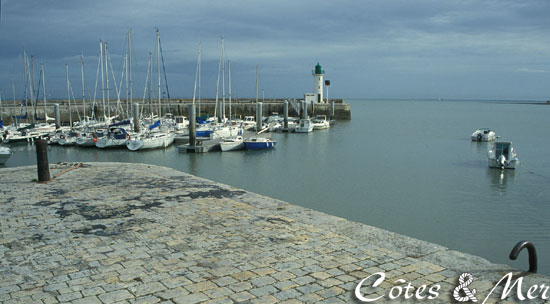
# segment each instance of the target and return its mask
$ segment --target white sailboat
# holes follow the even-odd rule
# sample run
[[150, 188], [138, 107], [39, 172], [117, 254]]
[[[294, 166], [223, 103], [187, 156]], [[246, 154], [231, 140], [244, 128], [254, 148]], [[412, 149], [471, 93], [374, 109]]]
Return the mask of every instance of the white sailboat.
[[169, 132], [149, 132], [133, 138], [130, 138], [126, 143], [127, 148], [131, 151], [134, 151], [148, 149], [164, 148], [170, 146], [174, 141], [175, 133]]
[[221, 150], [224, 152], [229, 151], [243, 150], [245, 147], [244, 140], [243, 136], [236, 136], [234, 137], [229, 137], [225, 139], [224, 140], [224, 141], [220, 143]]

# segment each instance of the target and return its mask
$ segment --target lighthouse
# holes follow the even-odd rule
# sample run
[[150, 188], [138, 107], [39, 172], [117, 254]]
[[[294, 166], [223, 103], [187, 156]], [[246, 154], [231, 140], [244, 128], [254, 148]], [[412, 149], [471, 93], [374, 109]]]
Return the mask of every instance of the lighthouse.
[[323, 92], [324, 86], [323, 88], [324, 83], [323, 80], [325, 72], [322, 70], [321, 66], [318, 62], [317, 64], [314, 71], [312, 71], [312, 74], [314, 78], [313, 88], [313, 92], [315, 100], [315, 102], [320, 103], [324, 102], [323, 97]]

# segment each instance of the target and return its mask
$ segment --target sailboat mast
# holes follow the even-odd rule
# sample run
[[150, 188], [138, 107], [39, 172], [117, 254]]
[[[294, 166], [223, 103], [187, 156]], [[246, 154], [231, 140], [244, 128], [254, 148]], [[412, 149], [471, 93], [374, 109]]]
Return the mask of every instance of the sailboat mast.
[[202, 46], [203, 45], [199, 44], [198, 67], [198, 117], [202, 116], [201, 115], [201, 103], [200, 105], [201, 99], [201, 58]]
[[231, 95], [231, 62], [232, 61], [228, 60], [228, 83], [229, 89], [228, 87], [229, 99], [229, 121], [231, 122], [232, 117], [231, 114], [232, 114], [231, 109], [232, 96]]
[[128, 72], [129, 86], [129, 92], [130, 102], [128, 103], [132, 104], [133, 103], [133, 99], [132, 80], [132, 52], [131, 33], [131, 29], [129, 29], [128, 34], [128, 38], [129, 58], [129, 62], [128, 66], [129, 74]]
[[36, 116], [36, 93], [34, 79], [34, 58], [32, 54], [31, 56], [31, 70], [30, 75], [31, 79], [30, 83], [31, 87], [31, 105], [34, 113], [33, 114], [33, 122], [35, 122]]
[[160, 119], [162, 115], [161, 96], [161, 83], [160, 64], [160, 35], [158, 27], [156, 30], [157, 40], [157, 62], [158, 82], [158, 94], [159, 110], [158, 114], [159, 118]]
[[18, 122], [18, 119], [16, 111], [17, 103], [16, 105], [15, 92], [14, 81], [13, 77], [11, 77], [12, 91], [13, 99], [15, 122], [17, 128], [19, 126]]
[[150, 75], [149, 80], [149, 101], [151, 118], [153, 118], [153, 106], [152, 97], [153, 83], [152, 78], [153, 74], [152, 69], [153, 69], [152, 62], [152, 52], [149, 52], [149, 64], [150, 68], [149, 71]]
[[221, 54], [222, 52], [222, 57], [221, 59], [223, 63], [222, 64], [222, 111], [221, 109], [222, 120], [226, 119], [225, 118], [225, 64], [224, 45], [224, 40], [222, 36], [222, 47]]
[[222, 62], [222, 56], [220, 53], [220, 59], [218, 69], [217, 81], [216, 90], [216, 99], [215, 112], [214, 116], [217, 117], [218, 117], [218, 106], [219, 108], [218, 102], [219, 90], [220, 78], [220, 74]]
[[125, 63], [126, 85], [126, 117], [128, 118], [130, 117], [129, 112], [129, 104], [130, 106], [129, 97], [129, 81], [128, 72], [129, 68], [128, 67], [128, 63], [129, 61], [128, 56], [125, 56]]
[[107, 42], [105, 42], [104, 45], [104, 55], [105, 71], [106, 81], [107, 101], [106, 99], [107, 105], [107, 109], [109, 119], [111, 117], [110, 108], [110, 95], [109, 82], [108, 63], [108, 53]]
[[80, 56], [81, 72], [81, 78], [82, 94], [83, 112], [84, 117], [86, 117], [86, 107], [85, 92], [84, 73], [84, 65], [82, 56]]
[[103, 52], [103, 43], [100, 39], [100, 56], [101, 76], [101, 85], [102, 97], [103, 115], [105, 119], [106, 117], [106, 113], [105, 94], [105, 90], [104, 77]]
[[70, 125], [69, 125], [72, 130], [72, 119], [71, 106], [70, 89], [69, 79], [68, 68], [68, 64], [66, 64], [66, 75], [67, 87], [67, 91], [69, 111], [69, 121]]
[[258, 64], [256, 67], [256, 103], [258, 103], [258, 79], [259, 75], [258, 68]]
[[45, 123], [47, 123], [47, 118], [48, 118], [46, 110], [46, 99], [45, 82], [45, 69], [44, 64], [41, 64], [42, 76], [43, 95], [44, 115]]

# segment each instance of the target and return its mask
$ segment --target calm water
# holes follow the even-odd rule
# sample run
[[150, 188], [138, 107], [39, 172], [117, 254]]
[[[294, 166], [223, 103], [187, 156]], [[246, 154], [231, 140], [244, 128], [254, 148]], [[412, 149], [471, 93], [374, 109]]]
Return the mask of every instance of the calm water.
[[[508, 258], [508, 254], [517, 241], [525, 239], [534, 242], [538, 250], [540, 272], [550, 275], [550, 165], [549, 106], [492, 102], [454, 101], [372, 100], [348, 100], [352, 105], [352, 121], [339, 122], [330, 129], [309, 134], [274, 134], [273, 138], [278, 140], [277, 150], [268, 151], [194, 154], [179, 154], [174, 146], [164, 150], [133, 153], [125, 150], [103, 151], [75, 148], [49, 147], [50, 162], [67, 161], [109, 161], [142, 162], [166, 166], [310, 208], [443, 245], [453, 249], [479, 255], [493, 262], [509, 264], [527, 270], [527, 254], [523, 252], [519, 260], [513, 263]], [[491, 127], [505, 140], [512, 140], [522, 163], [516, 171], [503, 171], [488, 168], [486, 156], [487, 144], [470, 142], [470, 135], [478, 127]], [[33, 146], [14, 146], [16, 154], [7, 162], [8, 167], [36, 164]]]

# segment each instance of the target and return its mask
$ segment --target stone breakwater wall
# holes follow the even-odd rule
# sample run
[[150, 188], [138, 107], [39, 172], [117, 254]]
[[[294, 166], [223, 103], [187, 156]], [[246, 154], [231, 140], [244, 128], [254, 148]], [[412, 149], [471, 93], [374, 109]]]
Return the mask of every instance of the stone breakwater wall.
[[[169, 112], [171, 106], [173, 115], [182, 115], [187, 116], [192, 101], [185, 99], [174, 99], [169, 102], [165, 101], [161, 105], [163, 113]], [[256, 116], [256, 106], [255, 101], [245, 100], [233, 102], [231, 107], [232, 115], [245, 116]], [[68, 102], [65, 100], [49, 100], [46, 106], [46, 111], [49, 117], [54, 117], [53, 104], [58, 103], [60, 106], [61, 119], [63, 124], [68, 124], [69, 120], [68, 108]], [[334, 119], [339, 120], [351, 120], [351, 105], [347, 103], [342, 99], [335, 99], [335, 108]], [[283, 100], [279, 99], [271, 99], [263, 102], [263, 116], [266, 117], [275, 112], [282, 116], [284, 112]], [[2, 111], [5, 123], [11, 123], [11, 116], [21, 114], [21, 110], [20, 106], [14, 107], [11, 102], [3, 102]], [[201, 115], [208, 114], [213, 116], [215, 112], [215, 101], [210, 99], [201, 101], [200, 111]], [[79, 116], [84, 116], [84, 109], [80, 100], [71, 102], [71, 113], [73, 121], [77, 121]], [[330, 116], [331, 107], [330, 103], [326, 103], [314, 104], [313, 115], [323, 115]], [[295, 106], [289, 105], [289, 116], [298, 117], [298, 104], [295, 102]], [[148, 113], [151, 107], [148, 101], [136, 100]], [[38, 117], [44, 117], [44, 106], [39, 102], [37, 109]], [[96, 115], [103, 115], [103, 109], [100, 105], [95, 108]], [[226, 116], [229, 116], [229, 103], [226, 99]], [[155, 113], [158, 111], [158, 105], [155, 101], [152, 106]], [[86, 116], [91, 116], [90, 109], [88, 106]], [[126, 110], [126, 102], [121, 100], [121, 104]], [[30, 116], [35, 111], [29, 108], [28, 112]], [[311, 107], [308, 107], [308, 111], [311, 117]], [[111, 100], [111, 104], [114, 110], [115, 104]], [[24, 107], [22, 114], [25, 114], [26, 110]], [[198, 103], [196, 103], [198, 113]]]
[[[449, 303], [460, 273], [469, 272], [476, 278], [469, 288], [476, 288], [480, 302], [503, 275], [514, 270], [504, 265], [497, 265], [478, 257], [451, 250], [444, 247], [301, 207], [194, 176], [168, 168], [143, 164], [113, 163], [51, 164], [52, 176], [58, 175], [53, 181], [43, 184], [36, 183], [36, 167], [0, 168], [0, 303], [239, 303], [358, 303], [353, 291], [361, 280], [376, 272], [384, 272], [387, 280], [376, 288], [365, 289], [364, 296], [387, 295], [381, 300], [388, 300], [388, 294], [397, 279], [403, 279], [415, 286], [440, 284], [440, 295], [429, 303]], [[549, 277], [538, 275], [524, 276], [524, 289], [534, 284], [550, 284]]]

